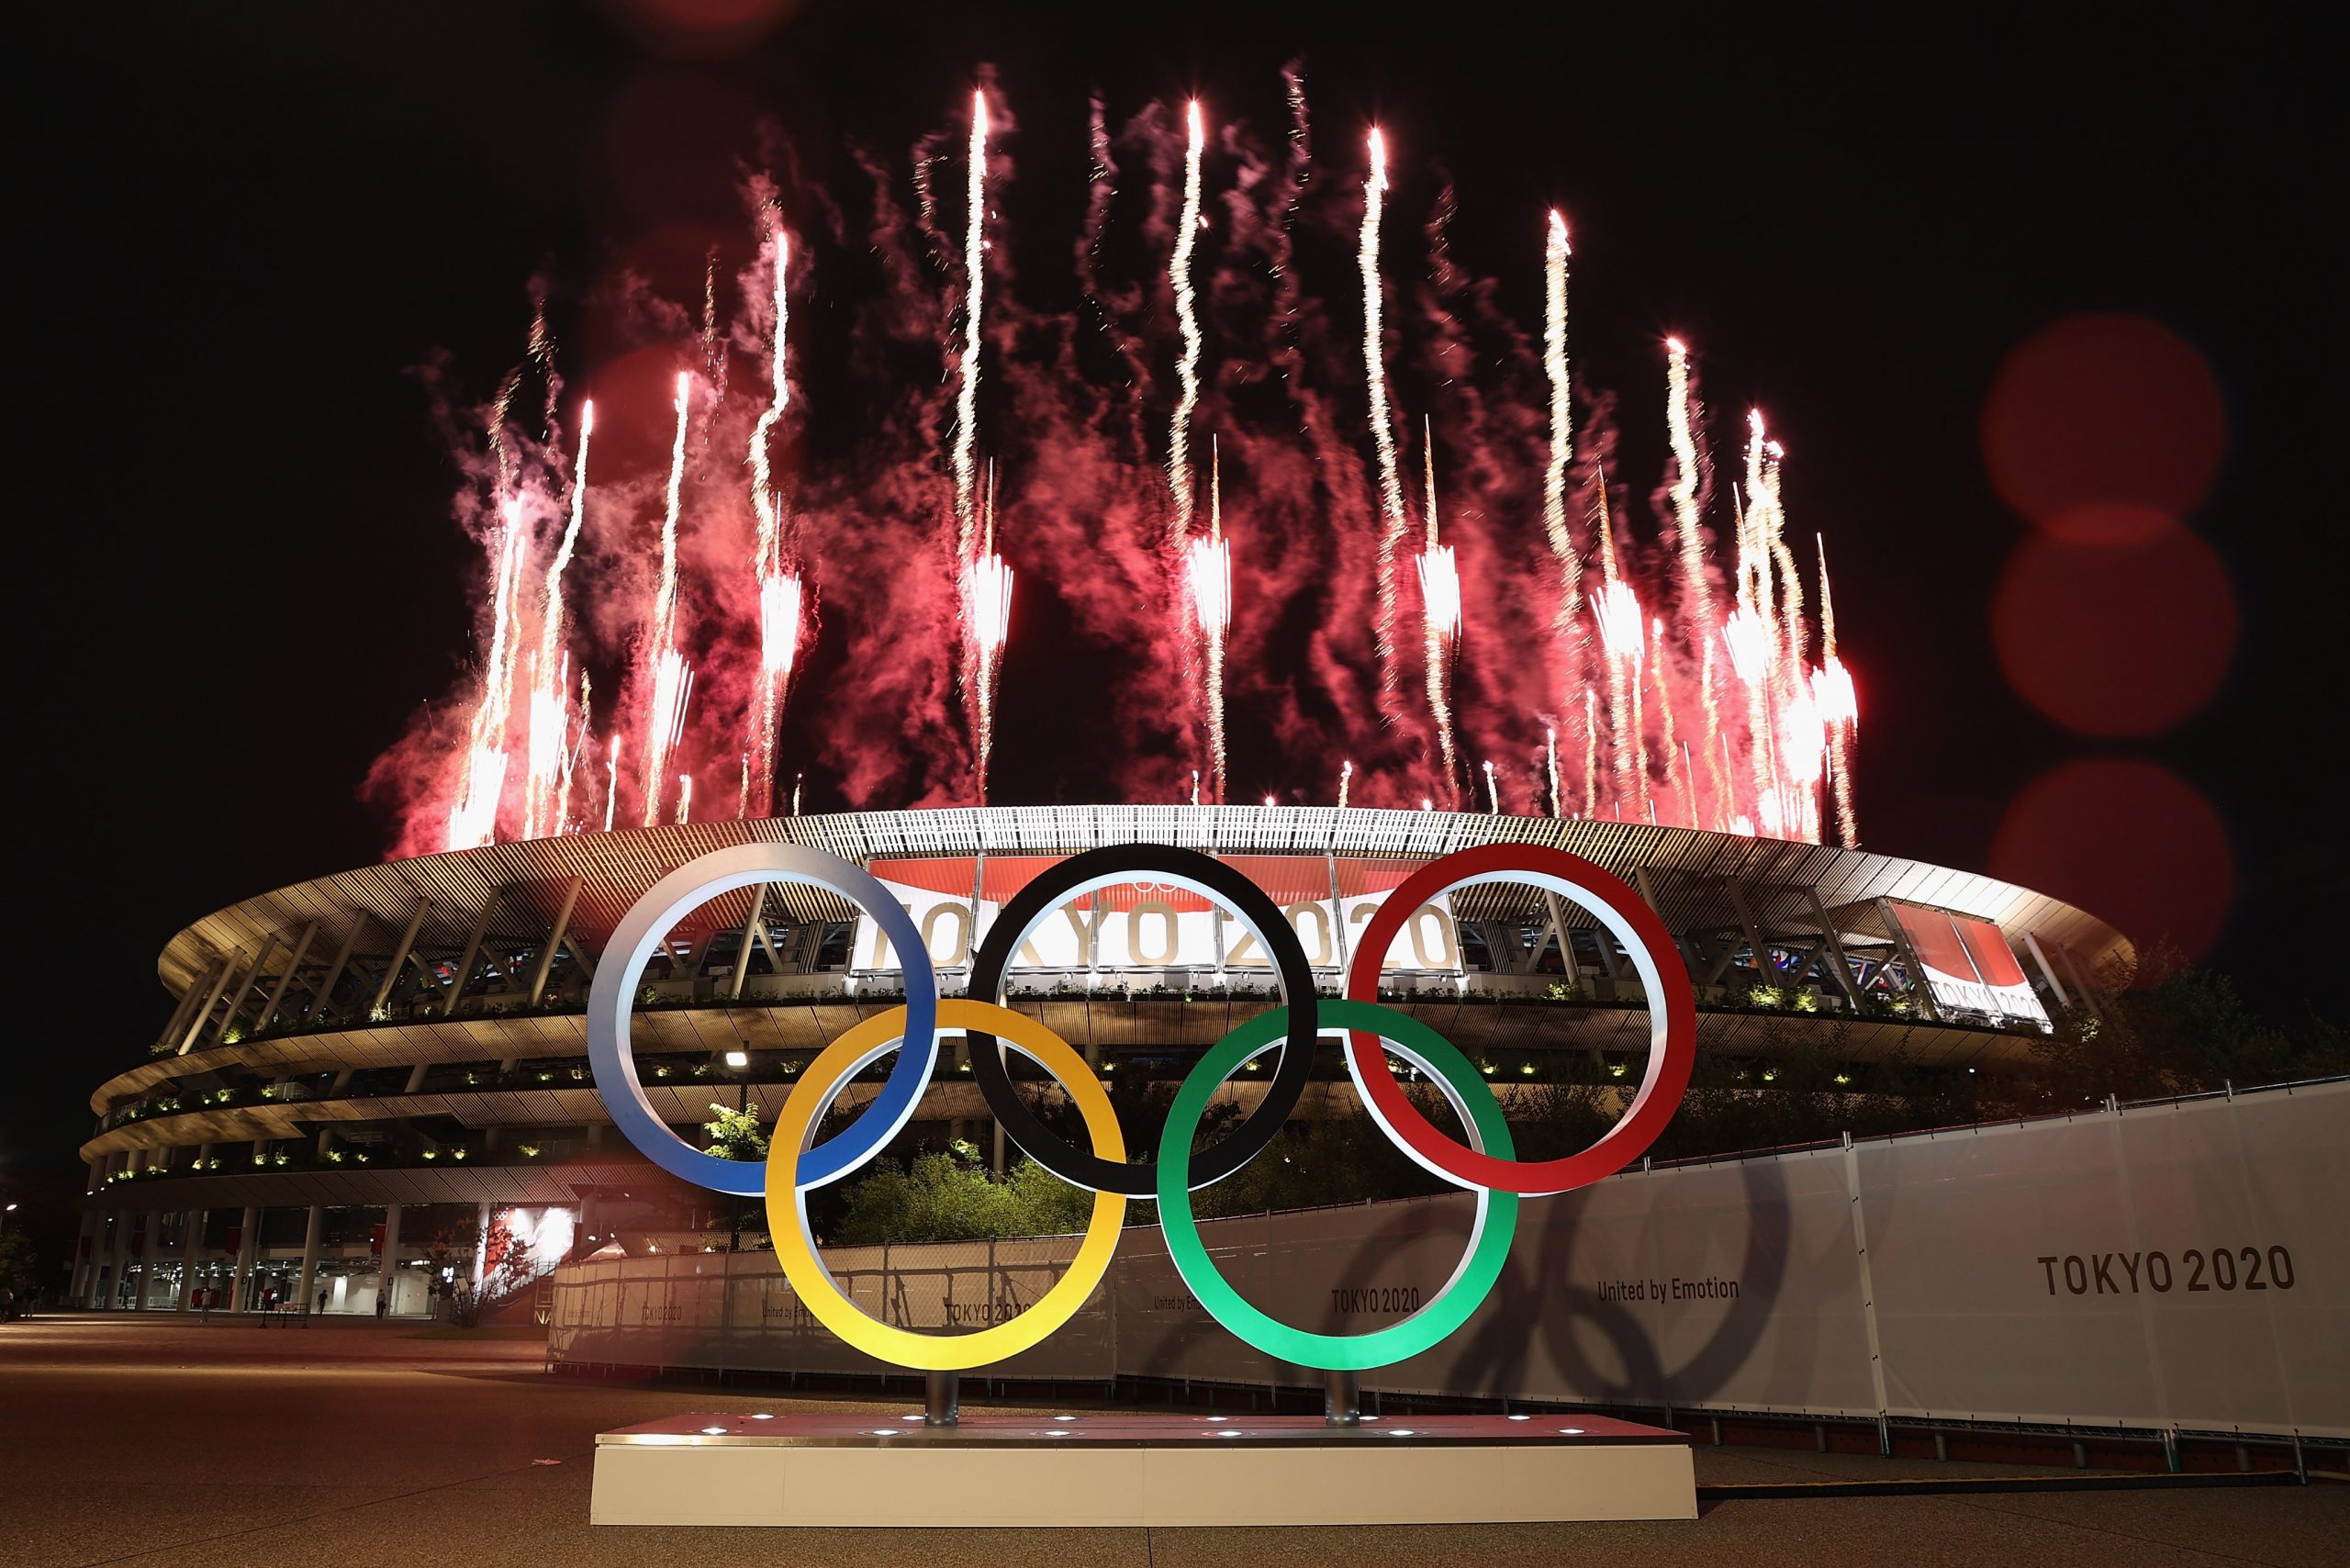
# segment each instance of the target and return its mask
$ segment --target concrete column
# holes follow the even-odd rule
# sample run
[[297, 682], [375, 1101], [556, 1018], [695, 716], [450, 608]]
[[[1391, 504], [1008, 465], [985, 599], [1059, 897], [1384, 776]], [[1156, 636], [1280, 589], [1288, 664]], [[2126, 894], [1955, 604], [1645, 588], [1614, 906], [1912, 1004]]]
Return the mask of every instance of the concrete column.
[[300, 1268], [295, 1287], [296, 1304], [306, 1316], [310, 1311], [315, 1296], [315, 1280], [322, 1232], [322, 1207], [313, 1204], [308, 1210]]
[[388, 1302], [396, 1276], [401, 1222], [401, 1204], [386, 1204], [385, 1211], [385, 1230], [379, 1271], [379, 1294]]
[[131, 1312], [146, 1312], [146, 1293], [150, 1280], [155, 1278], [155, 1264], [162, 1254], [162, 1212], [158, 1208], [149, 1208], [138, 1222], [147, 1226], [139, 1238], [139, 1294], [131, 1298]]
[[242, 1220], [231, 1285], [228, 1297], [229, 1310], [244, 1310], [252, 1285], [257, 1256], [259, 1223], [262, 1210], [248, 1205], [242, 1212]]
[[112, 1212], [113, 1229], [112, 1258], [107, 1282], [107, 1298], [104, 1305], [109, 1310], [118, 1309], [122, 1300], [122, 1283], [127, 1271], [132, 1215], [127, 1210], [118, 1209]]
[[78, 1226], [71, 1297], [76, 1305], [85, 1308], [91, 1305], [89, 1295], [95, 1272], [99, 1261], [97, 1240], [102, 1232], [103, 1214], [95, 1209], [84, 1211]]
[[207, 1212], [200, 1208], [185, 1213], [183, 1244], [181, 1249], [181, 1279], [177, 1294], [177, 1310], [184, 1312], [191, 1310], [194, 1304], [195, 1282]]

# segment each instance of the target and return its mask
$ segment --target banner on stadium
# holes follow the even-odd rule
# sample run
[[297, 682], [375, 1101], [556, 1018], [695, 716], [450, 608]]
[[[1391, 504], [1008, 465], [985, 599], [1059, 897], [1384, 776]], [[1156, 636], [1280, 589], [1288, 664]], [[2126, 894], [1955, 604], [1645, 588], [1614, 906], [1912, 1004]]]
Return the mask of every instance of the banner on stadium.
[[[1085, 894], [1039, 923], [1015, 954], [1012, 969], [1069, 971], [1181, 969], [1271, 975], [1270, 961], [1260, 945], [1233, 914], [1190, 890], [1139, 878]], [[1224, 857], [1279, 904], [1315, 969], [1342, 970], [1350, 963], [1355, 935], [1420, 862], [1312, 856], [1235, 856]], [[963, 968], [1007, 902], [1059, 857], [988, 856], [874, 860], [869, 870], [909, 912], [939, 968]], [[1421, 973], [1458, 973], [1460, 949], [1449, 899], [1440, 897], [1416, 910], [1389, 948], [1386, 969]], [[869, 916], [859, 914], [850, 968], [858, 971], [892, 970], [901, 967], [886, 935]]]
[[1930, 907], [1888, 901], [1921, 968], [1937, 1008], [1986, 1014], [1998, 1019], [2028, 1019], [2045, 1026], [2050, 1019], [2005, 936], [1993, 923]]

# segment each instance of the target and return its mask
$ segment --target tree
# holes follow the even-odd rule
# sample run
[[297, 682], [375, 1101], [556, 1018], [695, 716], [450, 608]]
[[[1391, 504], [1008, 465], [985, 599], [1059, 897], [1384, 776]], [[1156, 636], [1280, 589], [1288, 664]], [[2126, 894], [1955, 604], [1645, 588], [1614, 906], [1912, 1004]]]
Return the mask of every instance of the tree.
[[880, 1168], [848, 1186], [841, 1217], [829, 1240], [839, 1245], [990, 1239], [1066, 1234], [1083, 1229], [1092, 1210], [1093, 1194], [1062, 1181], [1031, 1160], [1022, 1159], [1000, 1182], [990, 1176], [970, 1142], [957, 1139], [944, 1151], [916, 1154], [907, 1168]]
[[[712, 1118], [703, 1125], [710, 1140], [710, 1152], [722, 1159], [745, 1162], [765, 1161], [769, 1151], [769, 1138], [755, 1112], [746, 1105], [733, 1110], [715, 1101], [710, 1104]], [[730, 1204], [729, 1252], [740, 1251], [744, 1222], [744, 1200], [735, 1195]]]

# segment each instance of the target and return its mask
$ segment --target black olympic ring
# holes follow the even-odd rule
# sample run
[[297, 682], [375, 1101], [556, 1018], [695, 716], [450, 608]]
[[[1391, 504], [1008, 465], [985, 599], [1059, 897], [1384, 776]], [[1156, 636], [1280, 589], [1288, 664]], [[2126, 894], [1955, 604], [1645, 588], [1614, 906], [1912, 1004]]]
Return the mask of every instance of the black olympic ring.
[[[1076, 891], [1128, 880], [1133, 870], [1149, 871], [1207, 893], [1237, 915], [1266, 950], [1276, 970], [1290, 1019], [1277, 1067], [1259, 1106], [1224, 1139], [1190, 1158], [1189, 1184], [1195, 1189], [1227, 1177], [1269, 1147], [1303, 1096], [1312, 1071], [1317, 1035], [1316, 988], [1304, 948], [1276, 902], [1237, 870], [1200, 852], [1157, 845], [1118, 845], [1085, 851], [1045, 870], [1002, 907], [973, 958], [968, 994], [981, 1001], [999, 1002], [1012, 958], [1037, 924]], [[1075, 1148], [1047, 1128], [1014, 1090], [995, 1037], [973, 1031], [967, 1036], [973, 1075], [993, 1115], [1023, 1153], [1054, 1174], [1082, 1188], [1147, 1199], [1156, 1195], [1154, 1165], [1113, 1162]]]

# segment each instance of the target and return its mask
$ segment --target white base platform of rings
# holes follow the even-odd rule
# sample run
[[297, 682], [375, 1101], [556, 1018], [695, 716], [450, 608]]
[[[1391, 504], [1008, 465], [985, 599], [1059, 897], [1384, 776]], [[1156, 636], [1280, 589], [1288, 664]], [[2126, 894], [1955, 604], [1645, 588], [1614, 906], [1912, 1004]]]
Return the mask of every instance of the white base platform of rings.
[[598, 1435], [591, 1506], [592, 1524], [926, 1528], [1137, 1527], [1474, 1523], [1695, 1519], [1693, 1455], [1684, 1434], [1594, 1417], [1391, 1417], [1333, 1428], [1317, 1417], [1113, 1414], [1056, 1417], [969, 1416], [949, 1428], [869, 1414], [687, 1415]]

